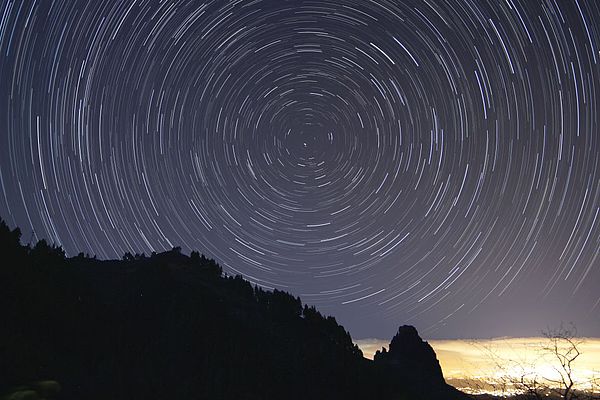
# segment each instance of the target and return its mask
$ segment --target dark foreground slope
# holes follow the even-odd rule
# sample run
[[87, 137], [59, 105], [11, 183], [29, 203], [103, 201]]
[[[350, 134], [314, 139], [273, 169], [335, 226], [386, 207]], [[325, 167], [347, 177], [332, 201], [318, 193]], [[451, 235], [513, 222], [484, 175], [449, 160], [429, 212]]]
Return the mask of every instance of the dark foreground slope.
[[[58, 399], [451, 399], [462, 399], [464, 395], [445, 384], [434, 353], [412, 328], [402, 327], [392, 343], [390, 351], [373, 362], [365, 359], [348, 334], [332, 317], [326, 317], [287, 293], [254, 288], [242, 278], [224, 276], [218, 264], [195, 253], [189, 257], [179, 253], [178, 249], [148, 257], [126, 255], [123, 261], [100, 261], [83, 256], [67, 259], [61, 249], [40, 242], [32, 248], [19, 245], [20, 233], [0, 223], [0, 391], [24, 384], [39, 392], [57, 392], [57, 383], [32, 384], [44, 380], [57, 381], [61, 388]], [[406, 346], [420, 351], [401, 351]]]

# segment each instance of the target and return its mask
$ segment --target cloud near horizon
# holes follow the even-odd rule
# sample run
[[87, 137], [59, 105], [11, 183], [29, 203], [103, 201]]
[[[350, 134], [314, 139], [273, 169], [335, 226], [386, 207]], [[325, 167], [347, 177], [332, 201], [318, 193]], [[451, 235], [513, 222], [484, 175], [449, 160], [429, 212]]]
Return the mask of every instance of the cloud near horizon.
[[[547, 339], [542, 337], [532, 337], [528, 338], [504, 338], [465, 340], [434, 340], [428, 341], [435, 351], [443, 371], [446, 382], [466, 392], [477, 393], [485, 392], [498, 394], [497, 383], [504, 377], [517, 377], [524, 375], [551, 378], [553, 373], [552, 358], [543, 353], [543, 344], [547, 343]], [[580, 389], [586, 390], [590, 388], [590, 379], [600, 380], [600, 338], [585, 338], [578, 347], [581, 353], [580, 357], [575, 361], [574, 375]], [[371, 338], [355, 340], [366, 358], [372, 359], [375, 352], [383, 347], [389, 348], [389, 340]]]

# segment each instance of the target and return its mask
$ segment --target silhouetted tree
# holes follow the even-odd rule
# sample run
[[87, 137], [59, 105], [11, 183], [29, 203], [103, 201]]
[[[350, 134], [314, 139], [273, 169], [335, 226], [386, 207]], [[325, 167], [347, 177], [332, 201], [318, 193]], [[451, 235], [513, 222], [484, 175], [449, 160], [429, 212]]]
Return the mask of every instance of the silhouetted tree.
[[[497, 385], [507, 391], [517, 391], [524, 399], [533, 399], [558, 398], [568, 400], [579, 399], [583, 400], [600, 399], [594, 389], [596, 381], [593, 377], [587, 384], [583, 382], [576, 383], [574, 376], [575, 365], [582, 352], [581, 347], [585, 340], [577, 335], [577, 328], [572, 324], [566, 326], [562, 324], [557, 328], [549, 328], [541, 333], [545, 341], [539, 344], [539, 354], [537, 360], [527, 361], [520, 359], [507, 359], [500, 357], [492, 348], [487, 348], [489, 356], [496, 365], [499, 371], [505, 371]], [[540, 362], [550, 365], [555, 375], [541, 375], [537, 367]]]

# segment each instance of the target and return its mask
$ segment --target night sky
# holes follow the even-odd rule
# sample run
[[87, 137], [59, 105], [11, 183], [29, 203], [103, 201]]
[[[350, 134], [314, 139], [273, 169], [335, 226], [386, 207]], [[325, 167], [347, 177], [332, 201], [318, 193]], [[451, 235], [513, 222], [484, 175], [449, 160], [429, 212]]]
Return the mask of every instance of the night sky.
[[151, 254], [180, 246], [185, 254], [195, 249], [217, 260], [228, 274], [241, 274], [255, 285], [286, 290], [338, 319], [356, 337], [391, 337], [398, 325], [411, 323], [429, 338], [538, 335], [545, 327], [572, 320], [585, 336], [600, 336], [600, 4], [595, 0], [442, 0], [428, 1], [348, 0], [160, 1], [0, 0], [0, 215], [12, 226], [21, 226], [25, 243], [44, 238], [63, 247], [70, 256], [83, 252], [105, 259], [119, 258], [126, 252]]

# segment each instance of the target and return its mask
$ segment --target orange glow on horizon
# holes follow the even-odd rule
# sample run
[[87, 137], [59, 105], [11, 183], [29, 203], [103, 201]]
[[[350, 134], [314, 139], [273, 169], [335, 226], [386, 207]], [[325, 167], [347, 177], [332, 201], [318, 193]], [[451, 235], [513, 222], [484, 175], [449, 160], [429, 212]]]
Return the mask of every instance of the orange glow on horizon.
[[[522, 375], [527, 379], [545, 380], [550, 385], [548, 380], [558, 379], [556, 359], [543, 350], [544, 344], [548, 344], [548, 339], [540, 337], [530, 338], [504, 338], [479, 340], [434, 340], [428, 341], [435, 351], [447, 382], [461, 390], [469, 393], [512, 394], [516, 392], [515, 388], [503, 383], [519, 380]], [[581, 353], [573, 364], [573, 374], [576, 388], [582, 390], [600, 392], [600, 338], [586, 338], [578, 347]], [[375, 351], [388, 346], [389, 341], [377, 339], [365, 339], [354, 341], [361, 349], [365, 357], [372, 359]]]

